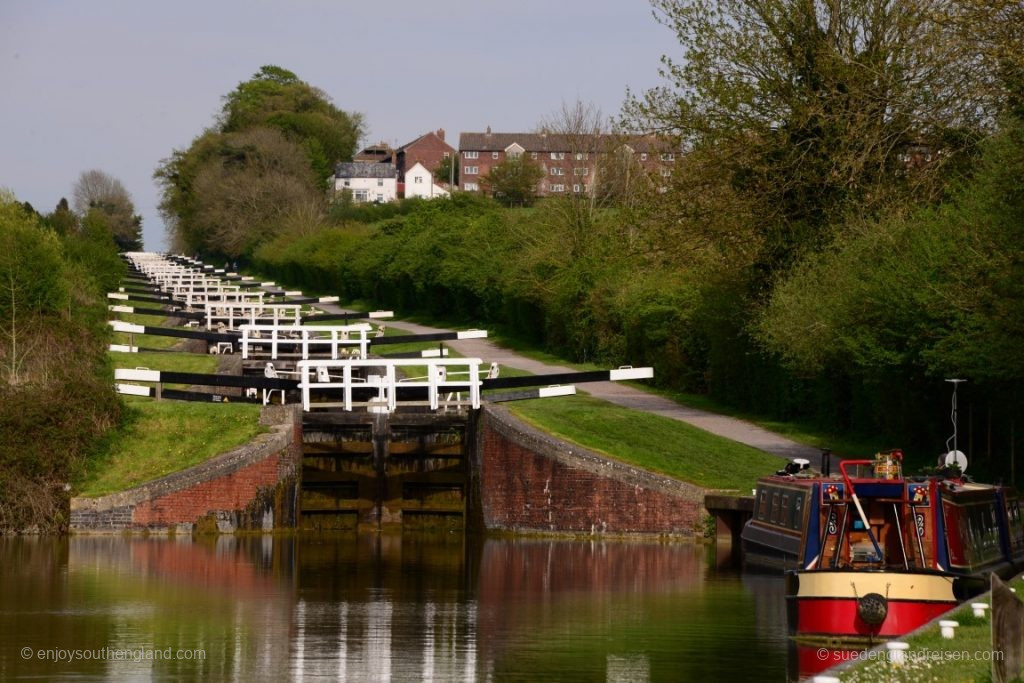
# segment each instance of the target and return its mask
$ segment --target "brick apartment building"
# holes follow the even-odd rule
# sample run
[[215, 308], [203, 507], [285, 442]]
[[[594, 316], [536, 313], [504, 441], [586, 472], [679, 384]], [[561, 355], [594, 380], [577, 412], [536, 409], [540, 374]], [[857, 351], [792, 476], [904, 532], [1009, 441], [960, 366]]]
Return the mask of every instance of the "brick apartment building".
[[482, 133], [461, 133], [459, 145], [460, 165], [460, 188], [464, 191], [481, 191], [480, 178], [489, 173], [492, 167], [512, 156], [526, 154], [541, 167], [545, 174], [537, 189], [537, 196], [555, 196], [568, 193], [587, 193], [592, 191], [598, 175], [600, 162], [604, 156], [616, 152], [627, 154], [645, 171], [652, 174], [669, 175], [677, 154], [665, 141], [653, 136], [619, 136], [586, 134], [574, 135], [539, 133], [493, 133], [489, 127]]

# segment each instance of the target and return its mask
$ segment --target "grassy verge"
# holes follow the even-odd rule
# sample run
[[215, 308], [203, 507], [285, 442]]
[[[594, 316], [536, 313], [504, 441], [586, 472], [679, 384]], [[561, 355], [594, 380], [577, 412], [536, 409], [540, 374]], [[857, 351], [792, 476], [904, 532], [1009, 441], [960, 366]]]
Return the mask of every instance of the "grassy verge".
[[[128, 345], [130, 340], [135, 346], [150, 349], [168, 349], [184, 340], [178, 338], [159, 335], [152, 335], [138, 334], [130, 335], [126, 333], [114, 332], [110, 343]], [[117, 318], [122, 321], [143, 326], [167, 327], [168, 316], [164, 315], [157, 316], [145, 314], [128, 314], [120, 313]]]
[[541, 399], [507, 404], [513, 413], [541, 429], [610, 457], [687, 481], [706, 488], [750, 491], [758, 477], [775, 471], [781, 462], [778, 458], [712, 434], [678, 421], [621, 407], [586, 396], [576, 396], [557, 399]]
[[217, 356], [176, 352], [149, 352], [127, 353], [110, 352], [110, 358], [115, 368], [145, 368], [153, 370], [212, 374], [216, 372], [219, 360]]
[[256, 405], [168, 402], [156, 402], [142, 399], [127, 401], [125, 420], [121, 428], [110, 437], [102, 453], [91, 461], [87, 469], [76, 481], [74, 487], [78, 495], [93, 497], [123, 490], [189, 467], [244, 443], [267, 429], [259, 425], [260, 407]]
[[[975, 617], [968, 602], [944, 617], [958, 622], [954, 640], [943, 639], [937, 625], [905, 640], [910, 645], [904, 666], [893, 667], [884, 651], [879, 656], [834, 674], [844, 683], [878, 682], [905, 683], [940, 680], [947, 683], [991, 680], [991, 660], [984, 654], [992, 651], [991, 628], [991, 610], [986, 611], [986, 617]], [[1008, 584], [1017, 590], [1018, 595], [1024, 593], [1024, 581], [1019, 577]], [[991, 602], [989, 596], [972, 602]]]

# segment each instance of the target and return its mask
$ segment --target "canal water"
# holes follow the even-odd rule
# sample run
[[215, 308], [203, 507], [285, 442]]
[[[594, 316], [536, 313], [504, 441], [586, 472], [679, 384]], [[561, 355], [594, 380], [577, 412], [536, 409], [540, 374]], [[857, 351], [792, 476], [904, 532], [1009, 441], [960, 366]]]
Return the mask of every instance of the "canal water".
[[746, 575], [730, 569], [713, 546], [610, 541], [465, 539], [460, 535], [171, 538], [77, 537], [66, 539], [0, 539], [0, 679], [150, 680], [557, 681], [784, 681], [787, 676], [787, 638], [782, 579], [776, 576]]

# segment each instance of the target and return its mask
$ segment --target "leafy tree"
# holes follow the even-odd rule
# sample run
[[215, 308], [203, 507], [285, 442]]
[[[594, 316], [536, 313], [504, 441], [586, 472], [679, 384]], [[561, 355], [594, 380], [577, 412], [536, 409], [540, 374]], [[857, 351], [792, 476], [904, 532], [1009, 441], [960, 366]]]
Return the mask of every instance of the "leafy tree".
[[716, 175], [755, 204], [764, 245], [757, 261], [766, 273], [788, 265], [805, 250], [825, 247], [847, 211], [875, 212], [909, 198], [935, 196], [944, 166], [962, 160], [997, 109], [992, 90], [981, 86], [989, 76], [971, 55], [950, 20], [956, 6], [946, 0], [834, 3], [785, 0], [653, 0], [657, 18], [676, 33], [682, 47], [681, 58], [664, 57], [662, 73], [668, 83], [629, 100], [626, 119], [633, 127], [676, 135], [686, 149], [714, 157], [722, 171]]
[[1024, 330], [1021, 245], [1024, 212], [1024, 124], [1014, 122], [985, 145], [985, 157], [975, 176], [955, 192], [951, 201], [940, 207], [923, 207], [907, 215], [896, 215], [877, 221], [858, 222], [832, 251], [801, 264], [790, 277], [780, 284], [760, 323], [764, 341], [800, 371], [809, 372], [842, 365], [849, 372], [870, 372], [899, 368], [936, 377], [946, 375], [967, 376], [976, 381], [1024, 381], [1024, 360], [1019, 352], [1019, 341]]
[[[276, 233], [285, 217], [298, 211], [299, 221], [310, 227], [309, 217], [318, 217], [322, 211], [320, 196], [336, 162], [351, 158], [363, 131], [362, 115], [338, 110], [322, 91], [300, 80], [294, 73], [276, 66], [266, 66], [227, 95], [216, 126], [198, 136], [186, 150], [176, 150], [160, 163], [154, 175], [162, 190], [160, 210], [169, 231], [173, 248], [189, 252], [198, 251], [235, 257], [249, 251], [254, 245]], [[275, 203], [275, 194], [280, 192], [279, 203]]]
[[26, 380], [26, 366], [39, 340], [34, 336], [39, 316], [64, 310], [69, 300], [69, 292], [63, 278], [61, 246], [56, 234], [41, 227], [36, 217], [31, 215], [8, 192], [0, 193], [0, 358], [4, 359], [0, 372], [3, 383], [17, 385]]
[[299, 212], [317, 215], [322, 211], [323, 196], [318, 190], [307, 160], [300, 147], [273, 129], [257, 128], [241, 132], [218, 135], [204, 151], [204, 158], [193, 165], [188, 208], [188, 232], [179, 233], [180, 242], [187, 251], [200, 251], [235, 258], [248, 254], [254, 246], [276, 233], [290, 215]]
[[257, 127], [274, 127], [305, 148], [317, 178], [322, 182], [333, 173], [333, 165], [340, 161], [350, 160], [364, 132], [363, 115], [343, 111], [337, 108], [323, 91], [302, 81], [292, 72], [277, 66], [263, 66], [250, 80], [240, 83], [237, 88], [226, 96], [220, 118], [220, 131], [225, 133], [238, 132]]
[[94, 169], [82, 173], [73, 188], [73, 199], [76, 212], [83, 217], [91, 210], [96, 209], [105, 214], [119, 249], [123, 251], [134, 251], [142, 249], [141, 228], [141, 216], [137, 215], [130, 195], [119, 180], [102, 171]]
[[536, 196], [538, 183], [544, 178], [544, 171], [539, 165], [523, 155], [507, 157], [490, 169], [489, 173], [480, 177], [481, 188], [510, 205], [529, 205]]
[[51, 228], [59, 235], [64, 236], [73, 234], [78, 231], [79, 220], [75, 213], [71, 211], [67, 199], [62, 197], [55, 208], [53, 212], [47, 215], [43, 218], [45, 224]]

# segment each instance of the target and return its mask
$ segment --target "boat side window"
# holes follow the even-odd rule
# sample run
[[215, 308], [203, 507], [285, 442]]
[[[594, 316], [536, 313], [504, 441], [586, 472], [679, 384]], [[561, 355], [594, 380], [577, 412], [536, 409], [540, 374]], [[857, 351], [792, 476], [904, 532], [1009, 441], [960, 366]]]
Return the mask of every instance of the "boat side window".
[[759, 501], [757, 510], [758, 514], [757, 515], [758, 519], [763, 521], [767, 520], [769, 512], [768, 497], [767, 490], [762, 488], [759, 492]]
[[771, 509], [770, 522], [774, 524], [778, 523], [780, 507], [780, 497], [778, 492], [772, 492], [772, 505]]
[[790, 524], [790, 508], [789, 506], [790, 496], [784, 493], [781, 497], [781, 501], [778, 521], [778, 525], [789, 528]]
[[803, 520], [803, 507], [805, 495], [803, 494], [796, 494], [794, 497], [794, 503], [791, 528], [795, 530], [799, 530], [802, 528]]

